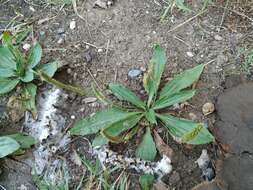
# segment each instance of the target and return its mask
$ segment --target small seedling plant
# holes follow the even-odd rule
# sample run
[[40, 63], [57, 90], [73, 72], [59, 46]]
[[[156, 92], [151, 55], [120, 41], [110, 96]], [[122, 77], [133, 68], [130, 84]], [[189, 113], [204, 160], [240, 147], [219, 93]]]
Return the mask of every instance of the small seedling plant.
[[[187, 119], [179, 118], [163, 112], [164, 109], [179, 103], [184, 102], [190, 99], [196, 94], [196, 90], [188, 88], [199, 79], [205, 65], [201, 64], [176, 76], [170, 81], [166, 83], [162, 89], [158, 92], [161, 79], [167, 60], [165, 51], [157, 44], [154, 48], [154, 53], [149, 65], [149, 67], [143, 78], [143, 85], [148, 95], [147, 101], [143, 101], [130, 90], [121, 84], [115, 83], [111, 83], [109, 87], [111, 91], [119, 100], [129, 102], [135, 107], [134, 112], [132, 109], [128, 110], [117, 105], [112, 105], [112, 107], [98, 112], [91, 116], [83, 119], [76, 123], [74, 127], [69, 131], [73, 135], [83, 135], [98, 134], [94, 140], [92, 145], [96, 146], [101, 145], [109, 141], [115, 143], [125, 142], [131, 139], [138, 131], [143, 130], [143, 135], [141, 141], [136, 150], [136, 156], [142, 159], [151, 161], [155, 159], [157, 152], [155, 143], [152, 136], [152, 131], [156, 125], [160, 125], [166, 128], [173, 139], [180, 143], [184, 143], [196, 145], [209, 143], [214, 141], [214, 138], [203, 123], [197, 123]], [[105, 101], [105, 99], [101, 93], [95, 92], [100, 99]]]
[[37, 86], [33, 83], [37, 79], [50, 83], [58, 87], [76, 92], [84, 96], [84, 91], [79, 88], [64, 84], [52, 78], [57, 70], [58, 68], [58, 64], [56, 61], [45, 64], [41, 64], [42, 49], [39, 43], [37, 42], [32, 46], [27, 54], [20, 51], [19, 48], [13, 45], [13, 41], [15, 41], [15, 37], [10, 35], [8, 32], [4, 32], [2, 38], [2, 46], [0, 46], [0, 95], [7, 93], [15, 89], [19, 86], [21, 87], [21, 93], [20, 97], [16, 98], [22, 102], [22, 108], [31, 112], [34, 118], [36, 118], [37, 112], [35, 103], [35, 99], [37, 92]]

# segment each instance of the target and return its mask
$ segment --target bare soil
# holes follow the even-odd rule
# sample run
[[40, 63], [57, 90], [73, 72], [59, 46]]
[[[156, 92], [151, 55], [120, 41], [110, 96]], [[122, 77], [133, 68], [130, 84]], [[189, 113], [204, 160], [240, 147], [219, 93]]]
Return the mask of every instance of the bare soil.
[[[201, 91], [189, 102], [191, 106], [184, 106], [177, 114], [183, 117], [191, 119], [189, 113], [195, 113], [197, 121], [203, 121], [208, 124], [211, 131], [215, 130], [214, 123], [216, 119], [215, 113], [207, 116], [203, 115], [201, 109], [204, 103], [209, 102], [215, 103], [219, 94], [225, 90], [225, 78], [232, 74], [239, 75], [249, 81], [251, 77], [251, 70], [243, 70], [242, 68], [247, 52], [253, 47], [252, 22], [253, 16], [252, 3], [246, 0], [242, 1], [230, 1], [226, 6], [226, 1], [218, 0], [212, 5], [208, 6], [205, 12], [195, 17], [203, 7], [202, 0], [188, 1], [193, 11], [187, 14], [173, 8], [172, 15], [168, 15], [167, 20], [160, 22], [160, 17], [163, 12], [164, 1], [142, 0], [115, 1], [113, 5], [107, 9], [93, 8], [93, 0], [77, 1], [77, 10], [82, 19], [77, 14], [71, 5], [50, 5], [46, 1], [26, 0], [11, 0], [7, 1], [1, 0], [0, 5], [0, 25], [1, 31], [6, 28], [13, 30], [19, 29], [7, 24], [14, 18], [16, 22], [13, 26], [23, 23], [33, 28], [33, 35], [29, 35], [24, 43], [30, 43], [34, 38], [42, 44], [44, 55], [41, 61], [45, 63], [52, 60], [57, 60], [61, 63], [59, 71], [55, 77], [61, 81], [81, 86], [87, 90], [88, 96], [92, 96], [91, 89], [92, 83], [104, 90], [110, 82], [121, 82], [137, 93], [140, 97], [145, 98], [142, 86], [142, 75], [135, 79], [128, 78], [128, 72], [132, 69], [139, 69], [144, 72], [152, 54], [152, 46], [157, 43], [164, 47], [169, 60], [163, 76], [163, 81], [169, 80], [174, 74], [202, 63], [208, 63], [196, 87]], [[171, 189], [182, 190], [189, 190], [203, 181], [200, 170], [195, 162], [201, 153], [202, 148], [206, 148], [214, 161], [222, 156], [224, 151], [218, 144], [190, 147], [176, 144], [170, 139], [165, 138], [165, 132], [161, 127], [161, 134], [171, 146], [175, 152], [176, 161], [173, 165], [173, 172], [162, 179]], [[71, 127], [74, 122], [104, 107], [100, 102], [85, 103], [84, 98], [71, 93], [69, 93], [67, 101], [58, 108], [69, 121]], [[75, 139], [69, 146], [68, 152], [58, 154], [66, 159], [71, 176], [70, 190], [76, 187], [85, 171], [71, 162], [70, 158], [74, 151], [81, 151], [89, 158], [89, 153], [83, 140]], [[0, 179], [0, 183], [10, 189], [19, 189], [23, 184], [30, 190], [36, 189], [28, 173], [22, 180], [18, 180], [14, 177], [5, 178], [12, 169], [5, 165]], [[131, 189], [140, 189], [136, 176], [140, 175], [129, 170]], [[4, 120], [0, 123], [1, 129], [4, 125], [12, 128], [13, 123]], [[127, 146], [132, 152], [137, 144], [131, 143]], [[69, 26], [74, 19], [76, 26], [72, 31]], [[75, 120], [71, 121], [71, 115], [75, 115]], [[22, 121], [13, 125], [20, 126]], [[4, 98], [0, 102], [7, 102]], [[170, 180], [173, 176], [175, 180]]]

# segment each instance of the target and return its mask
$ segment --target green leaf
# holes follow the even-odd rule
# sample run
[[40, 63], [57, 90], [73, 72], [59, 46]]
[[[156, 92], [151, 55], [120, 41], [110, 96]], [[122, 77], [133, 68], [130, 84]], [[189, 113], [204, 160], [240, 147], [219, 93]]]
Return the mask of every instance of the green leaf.
[[31, 31], [31, 30], [30, 26], [29, 28], [27, 28], [23, 31], [19, 32], [16, 36], [15, 34], [15, 44], [19, 45], [19, 44], [25, 40]]
[[130, 90], [124, 86], [120, 84], [117, 84], [113, 83], [115, 84], [110, 84], [109, 87], [110, 89], [113, 93], [118, 99], [127, 101], [140, 108], [145, 110], [145, 105], [143, 101], [138, 97]]
[[140, 158], [144, 160], [153, 161], [155, 159], [157, 151], [156, 152], [156, 147], [154, 141], [153, 142], [153, 137], [151, 136], [151, 132], [149, 127], [146, 127], [146, 131], [143, 137], [141, 142], [136, 150], [136, 157]]
[[[0, 47], [0, 68], [10, 69], [11, 70], [15, 70], [16, 68], [16, 63], [15, 58], [11, 51], [6, 47]], [[2, 75], [1, 76], [2, 78]]]
[[22, 90], [22, 96], [23, 100], [22, 103], [24, 108], [32, 113], [34, 119], [38, 118], [37, 117], [37, 110], [35, 101], [36, 97], [37, 90], [37, 86], [31, 83], [27, 84], [26, 84]]
[[0, 78], [0, 79], [0, 94], [8, 93], [9, 92], [14, 89], [19, 82], [19, 79], [2, 78]]
[[196, 123], [192, 121], [180, 118], [174, 117], [170, 115], [163, 115], [157, 114], [157, 116], [168, 129], [170, 133], [177, 142], [181, 143], [194, 144], [196, 145], [200, 144], [204, 144], [212, 142], [215, 140], [211, 133], [210, 133], [206, 127], [204, 127], [202, 123]]
[[100, 134], [98, 135], [94, 138], [94, 139], [92, 143], [92, 147], [100, 147], [108, 143], [108, 139], [103, 136]]
[[42, 55], [42, 49], [39, 43], [37, 43], [30, 49], [28, 57], [28, 68], [33, 68], [40, 62]]
[[150, 190], [153, 184], [154, 180], [154, 176], [149, 174], [144, 174], [146, 175], [141, 175], [139, 179], [139, 180], [141, 187], [142, 190]]
[[182, 10], [186, 12], [191, 12], [191, 8], [190, 10], [185, 4], [185, 1], [183, 0], [177, 0], [175, 1], [177, 8], [180, 8], [178, 9]]
[[53, 62], [45, 64], [40, 64], [36, 67], [36, 71], [40, 71], [46, 74], [50, 77], [53, 77], [58, 68], [58, 62], [56, 61], [54, 62]]
[[143, 83], [144, 87], [149, 96], [148, 101], [148, 107], [150, 106], [154, 97], [155, 96], [159, 86], [162, 74], [164, 70], [165, 65], [167, 61], [166, 54], [164, 50], [158, 45], [156, 45], [154, 49], [154, 53], [149, 65], [148, 72], [144, 74]]
[[14, 152], [19, 149], [20, 145], [13, 139], [9, 137], [3, 136], [1, 137], [0, 138], [0, 158], [2, 158]]
[[36, 140], [32, 137], [31, 136], [20, 133], [15, 133], [17, 134], [6, 135], [9, 137], [15, 140], [20, 144], [20, 148], [23, 149], [27, 149], [31, 148], [32, 145], [36, 144]]
[[128, 112], [113, 108], [109, 108], [98, 112], [93, 115], [93, 116], [85, 118], [76, 123], [72, 129], [70, 129], [70, 133], [73, 135], [85, 135], [97, 133], [98, 131], [111, 125], [114, 123], [124, 120], [130, 117], [139, 113], [140, 112]]
[[11, 69], [2, 67], [0, 65], [0, 75], [2, 78], [6, 78], [15, 76], [15, 71]]
[[171, 95], [179, 92], [179, 91], [188, 87], [198, 80], [203, 70], [205, 65], [203, 64], [201, 64], [191, 69], [187, 70], [180, 74], [174, 77], [174, 79], [166, 83], [163, 89], [161, 90], [159, 99], [162, 99]]
[[156, 101], [153, 107], [153, 109], [158, 110], [156, 109], [161, 109], [175, 104], [183, 102], [191, 98], [195, 95], [196, 90], [184, 90], [186, 91], [181, 91], [177, 93], [167, 96], [163, 97], [163, 98]]
[[116, 143], [124, 141], [123, 138], [117, 136], [119, 135], [123, 132], [132, 128], [138, 123], [143, 116], [142, 114], [138, 114], [138, 113], [135, 115], [133, 115], [129, 117], [124, 120], [114, 123], [108, 127], [103, 129], [102, 128], [101, 134], [105, 137], [110, 141]]
[[22, 77], [21, 76], [21, 81], [25, 82], [26, 83], [31, 82], [34, 78], [34, 73], [29, 69], [25, 71], [25, 75]]
[[155, 113], [156, 112], [152, 109], [150, 109], [146, 111], [145, 114], [145, 118], [152, 124], [157, 124]]

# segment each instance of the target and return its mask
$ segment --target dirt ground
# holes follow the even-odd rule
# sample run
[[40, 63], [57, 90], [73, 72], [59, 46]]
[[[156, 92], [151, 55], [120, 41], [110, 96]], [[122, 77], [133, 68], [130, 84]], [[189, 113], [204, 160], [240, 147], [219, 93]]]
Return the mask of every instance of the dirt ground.
[[[166, 51], [168, 63], [163, 76], [163, 81], [167, 80], [175, 74], [202, 63], [208, 63], [197, 86], [200, 91], [189, 103], [193, 106], [185, 106], [178, 115], [191, 119], [191, 113], [195, 114], [197, 120], [206, 122], [212, 131], [215, 130], [214, 124], [216, 119], [215, 113], [204, 117], [201, 110], [204, 103], [209, 102], [216, 103], [217, 98], [226, 88], [226, 76], [237, 75], [246, 80], [251, 80], [251, 67], [244, 64], [246, 57], [253, 46], [253, 3], [248, 0], [236, 0], [230, 1], [218, 0], [211, 4], [201, 13], [203, 6], [202, 0], [187, 1], [193, 11], [189, 13], [185, 13], [175, 8], [168, 15], [164, 21], [159, 21], [165, 5], [163, 0], [120, 0], [114, 1], [113, 5], [107, 9], [93, 8], [94, 0], [77, 0], [76, 13], [72, 5], [50, 4], [45, 0], [41, 1], [31, 0], [0, 0], [0, 32], [7, 28], [14, 31], [30, 26], [33, 32], [24, 43], [31, 43], [33, 38], [39, 41], [43, 48], [44, 55], [42, 60], [43, 64], [52, 60], [57, 60], [61, 63], [59, 71], [56, 76], [59, 80], [84, 87], [88, 93], [88, 97], [92, 96], [91, 89], [92, 84], [98, 85], [101, 89], [106, 89], [107, 84], [114, 81], [122, 82], [137, 93], [141, 97], [145, 97], [142, 87], [142, 75], [134, 79], [129, 78], [128, 73], [130, 69], [139, 69], [144, 72], [152, 54], [152, 48], [154, 44], [160, 44]], [[176, 160], [173, 166], [173, 172], [162, 179], [171, 189], [180, 190], [189, 190], [203, 181], [200, 170], [195, 162], [201, 153], [202, 148], [207, 149], [215, 162], [222, 151], [218, 144], [194, 147], [187, 147], [174, 143], [168, 138], [169, 143], [176, 153]], [[97, 102], [85, 103], [84, 99], [69, 92], [67, 101], [58, 108], [67, 120], [71, 127], [75, 121], [92, 113], [105, 106]], [[78, 167], [69, 160], [71, 154], [80, 147], [87, 146], [83, 141], [77, 139], [70, 144], [67, 151], [59, 155], [66, 159], [71, 176], [71, 182], [70, 189], [74, 189], [79, 183], [84, 171], [82, 167]], [[28, 174], [20, 174], [24, 179], [7, 178], [17, 185], [15, 189], [20, 189], [21, 185], [26, 185], [27, 189], [36, 189]], [[135, 172], [129, 170], [131, 189], [140, 189]], [[12, 171], [4, 168], [0, 183], [7, 187], [6, 172], [13, 173], [18, 173], [23, 171]], [[0, 125], [1, 129], [5, 125], [12, 127], [21, 125], [22, 121], [15, 124], [3, 120]], [[70, 29], [70, 21], [75, 21], [76, 25], [75, 29]], [[126, 147], [135, 148], [134, 144], [126, 145]], [[83, 154], [90, 154], [84, 147]], [[73, 114], [75, 117], [74, 121], [70, 118]], [[5, 98], [1, 98], [1, 102], [5, 102]], [[9, 24], [12, 19], [15, 23]], [[161, 135], [166, 133], [161, 130]]]

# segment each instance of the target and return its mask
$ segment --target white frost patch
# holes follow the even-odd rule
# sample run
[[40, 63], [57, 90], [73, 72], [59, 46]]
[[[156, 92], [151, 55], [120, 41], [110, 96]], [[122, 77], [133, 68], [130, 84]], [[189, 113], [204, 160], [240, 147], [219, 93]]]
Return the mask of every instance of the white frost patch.
[[93, 149], [93, 155], [96, 156], [99, 160], [104, 170], [106, 168], [105, 165], [108, 164], [114, 166], [115, 166], [126, 169], [133, 169], [137, 171], [138, 172], [143, 172], [147, 174], [154, 174], [158, 175], [158, 179], [162, 178], [164, 175], [169, 174], [172, 170], [171, 159], [164, 155], [163, 154], [163, 158], [160, 161], [156, 162], [145, 161], [138, 158], [131, 158], [126, 156], [118, 155], [117, 154], [117, 153], [110, 150], [105, 146], [95, 149]]

